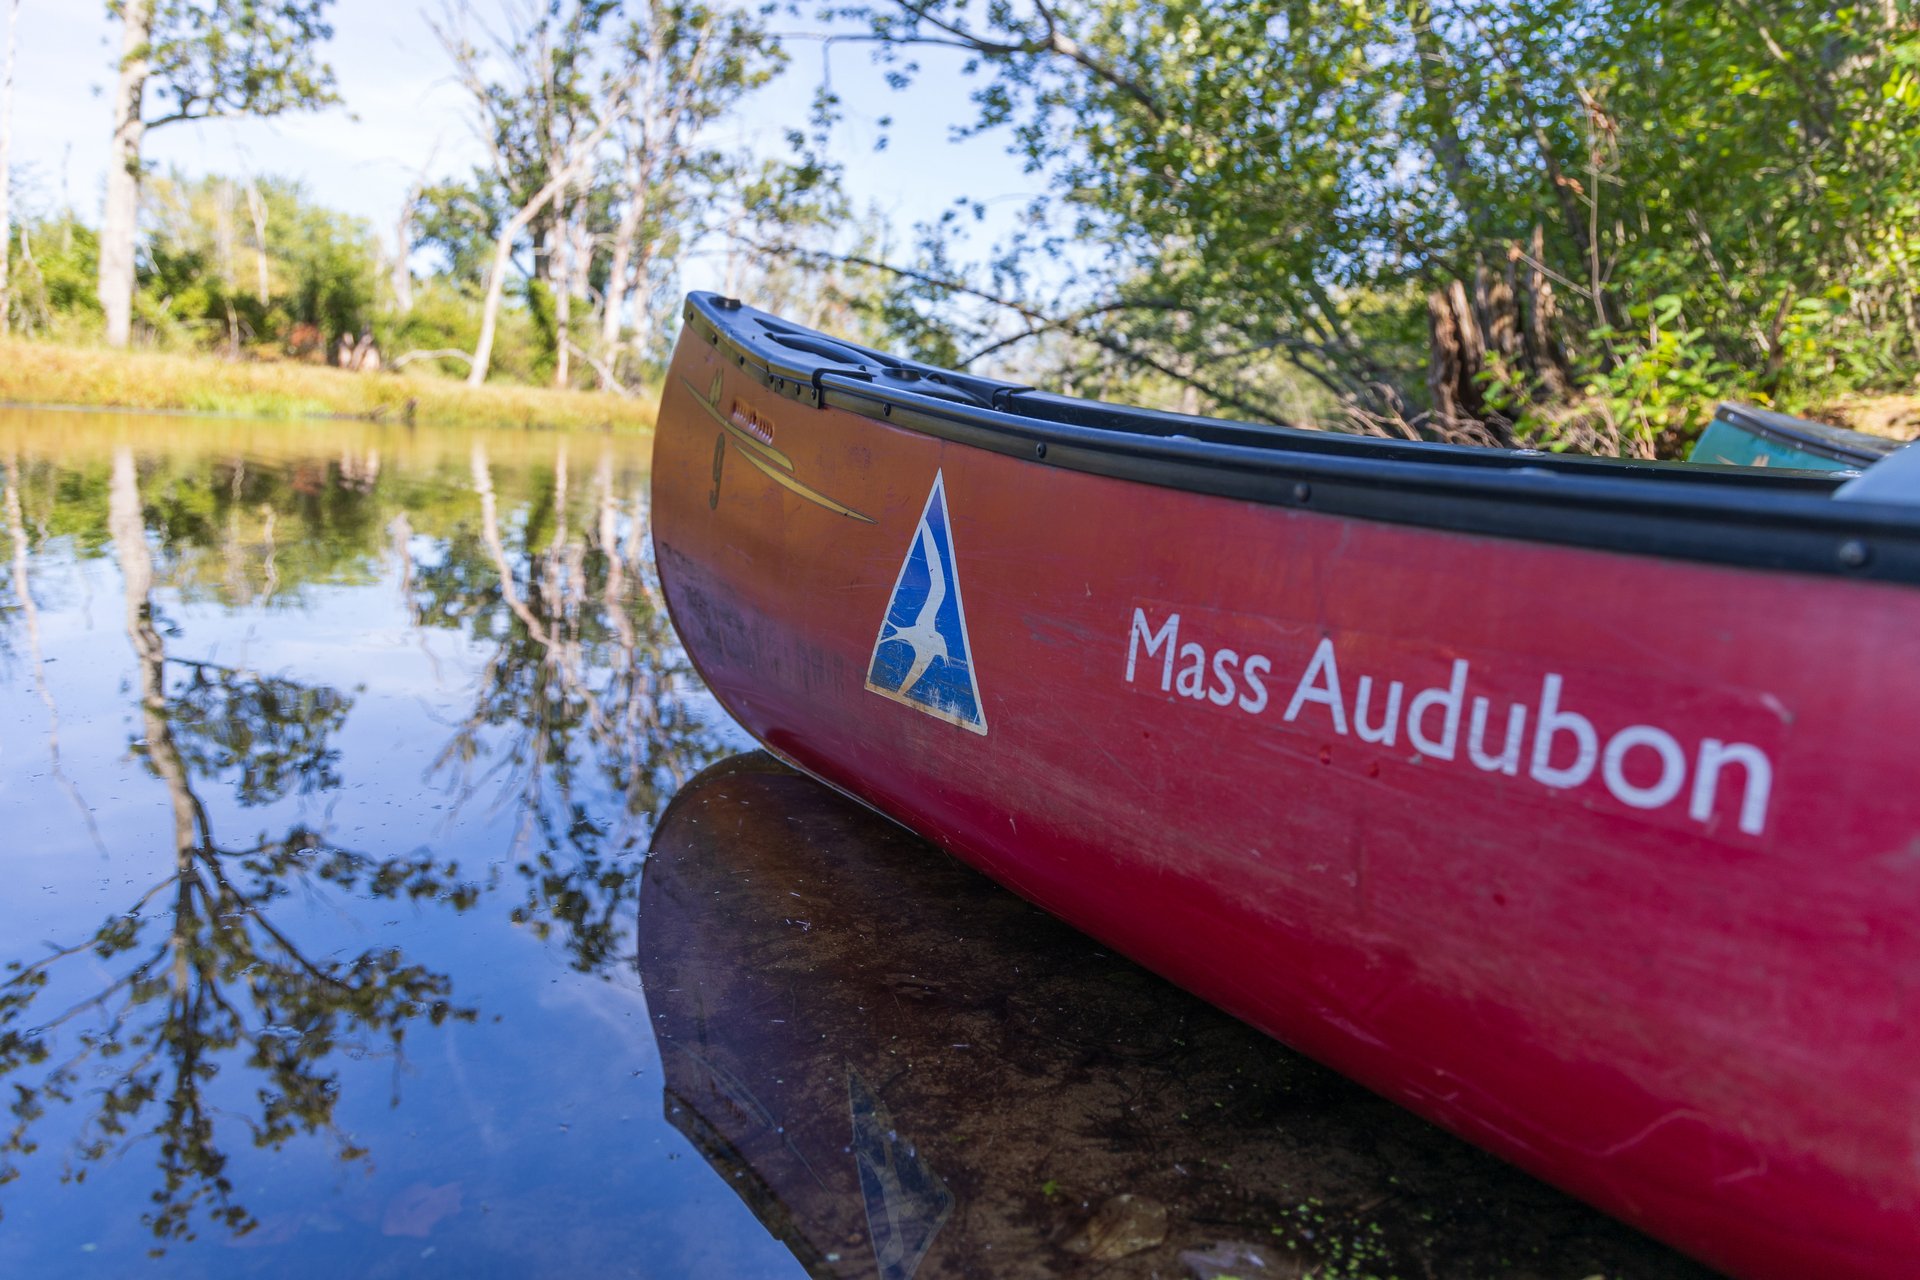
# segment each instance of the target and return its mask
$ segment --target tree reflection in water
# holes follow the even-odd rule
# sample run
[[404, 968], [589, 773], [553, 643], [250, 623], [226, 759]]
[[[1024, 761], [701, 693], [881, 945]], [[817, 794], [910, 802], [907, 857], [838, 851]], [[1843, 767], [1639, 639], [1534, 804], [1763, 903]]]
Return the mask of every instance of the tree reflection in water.
[[[669, 794], [744, 738], [710, 711], [650, 587], [642, 470], [618, 443], [518, 433], [484, 436], [158, 422], [167, 446], [136, 458], [118, 443], [143, 428], [85, 417], [41, 423], [13, 463], [0, 416], [0, 524], [11, 544], [0, 587], [0, 862], [13, 889], [0, 922], [0, 1177], [0, 1272], [26, 1274], [88, 1272], [129, 1275], [149, 1246], [180, 1274], [602, 1274], [775, 1275], [796, 1264], [781, 1243], [806, 1236], [819, 1275], [938, 1248], [918, 1273], [1138, 1273], [1065, 1251], [1099, 1191], [1157, 1200], [1200, 1241], [1277, 1243], [1275, 1223], [1319, 1241], [1278, 1259], [1287, 1275], [1381, 1258], [1380, 1226], [1406, 1274], [1695, 1274], [1645, 1245], [1616, 1247], [1542, 1191], [1294, 1059], [811, 783], [739, 762], [690, 787], [660, 840], [642, 912], [640, 861]], [[101, 806], [101, 855], [43, 777], [52, 758]], [[1169, 1275], [1175, 1240], [1149, 1263]], [[408, 1060], [426, 1077], [397, 1090]]]
[[[32, 595], [29, 567], [29, 541], [21, 498], [22, 471], [17, 454], [8, 454], [4, 478], [4, 508], [5, 524], [11, 548], [11, 571], [5, 581], [15, 597], [10, 607], [0, 595], [0, 620], [17, 611], [23, 623], [27, 640], [28, 658], [35, 690], [47, 713], [47, 741], [51, 774], [78, 811], [97, 851], [106, 852], [90, 809], [64, 768], [61, 755], [59, 710], [46, 676], [38, 607]], [[7, 652], [8, 628], [0, 625], [0, 656]]]
[[[463, 467], [426, 484], [369, 449], [330, 462], [156, 457], [137, 466], [127, 446], [91, 461], [6, 466], [6, 519], [13, 563], [0, 586], [0, 632], [29, 657], [49, 722], [48, 753], [62, 786], [58, 711], [40, 668], [40, 633], [29, 578], [30, 547], [64, 536], [78, 556], [114, 558], [134, 661], [132, 758], [166, 790], [173, 850], [166, 872], [88, 936], [12, 961], [0, 980], [0, 1076], [13, 1111], [0, 1143], [0, 1184], [51, 1158], [71, 1181], [145, 1143], [156, 1149], [157, 1181], [143, 1217], [159, 1250], [210, 1223], [243, 1235], [256, 1225], [229, 1154], [311, 1135], [348, 1163], [368, 1163], [369, 1151], [335, 1123], [349, 1058], [402, 1057], [409, 1027], [477, 1019], [446, 974], [391, 945], [341, 948], [339, 935], [317, 935], [310, 900], [409, 900], [465, 912], [498, 892], [513, 921], [556, 944], [574, 969], [596, 974], [631, 956], [641, 853], [666, 797], [729, 747], [690, 704], [696, 684], [649, 583], [644, 502], [604, 448], [586, 486], [575, 486], [563, 438], [545, 466], [516, 459], [514, 496], [503, 502], [495, 452], [480, 438]], [[215, 816], [347, 792], [342, 742], [356, 696], [334, 686], [176, 653], [181, 631], [156, 608], [156, 588], [225, 610], [293, 606], [316, 585], [370, 585], [391, 567], [424, 652], [435, 631], [458, 635], [472, 657], [472, 693], [429, 771], [455, 802], [510, 812], [512, 878], [487, 890], [435, 852], [356, 852], [307, 821], [287, 821], [249, 842], [216, 835]]]
[[[164, 788], [170, 808], [170, 869], [87, 937], [13, 960], [0, 983], [0, 1072], [12, 1111], [0, 1148], [0, 1184], [20, 1178], [44, 1139], [66, 1148], [64, 1178], [83, 1180], [90, 1166], [153, 1143], [159, 1176], [143, 1219], [159, 1250], [210, 1223], [243, 1235], [256, 1225], [232, 1174], [230, 1153], [314, 1136], [345, 1162], [366, 1163], [370, 1152], [336, 1124], [346, 1058], [401, 1058], [410, 1027], [476, 1019], [477, 1009], [457, 999], [452, 978], [390, 944], [358, 950], [315, 932], [308, 898], [406, 900], [466, 911], [492, 895], [430, 850], [395, 856], [346, 849], [303, 820], [243, 842], [217, 836], [215, 815], [341, 792], [350, 774], [339, 745], [356, 696], [332, 686], [169, 653], [181, 634], [156, 609], [156, 586], [229, 609], [283, 607], [315, 584], [368, 584], [391, 565], [424, 650], [429, 632], [457, 633], [477, 667], [472, 696], [429, 771], [459, 804], [491, 805], [513, 816], [505, 909], [581, 971], [601, 972], [630, 957], [642, 851], [655, 818], [678, 785], [729, 748], [689, 702], [695, 683], [650, 586], [644, 507], [604, 449], [583, 492], [573, 490], [566, 442], [555, 446], [549, 482], [528, 467], [516, 502], [502, 502], [495, 461], [484, 439], [474, 445], [461, 485], [422, 485], [368, 452], [333, 463], [151, 460], [146, 489], [132, 452], [35, 473], [39, 537], [67, 536], [80, 557], [111, 554], [121, 573], [125, 631], [135, 656], [133, 758]], [[23, 626], [38, 676], [39, 635], [28, 583], [27, 474], [11, 460], [4, 479], [13, 562], [0, 603], [0, 633]], [[58, 777], [57, 709], [42, 678]]]
[[[92, 1107], [73, 1154], [80, 1165], [118, 1154], [145, 1137], [157, 1141], [160, 1180], [143, 1220], [160, 1242], [192, 1237], [197, 1215], [242, 1233], [255, 1224], [227, 1174], [233, 1127], [254, 1147], [276, 1148], [297, 1134], [326, 1134], [342, 1160], [364, 1160], [367, 1153], [332, 1123], [340, 1091], [336, 1054], [400, 1056], [409, 1023], [473, 1019], [476, 1011], [454, 1003], [451, 979], [384, 945], [346, 958], [317, 955], [273, 921], [271, 907], [298, 888], [471, 907], [479, 894], [452, 863], [426, 854], [381, 858], [341, 848], [304, 824], [245, 846], [220, 842], [197, 785], [228, 785], [242, 807], [339, 786], [333, 739], [353, 701], [335, 689], [169, 657], [153, 605], [154, 575], [132, 454], [122, 449], [113, 460], [108, 520], [124, 588], [125, 628], [136, 657], [139, 737], [133, 750], [166, 789], [172, 811], [172, 872], [86, 938], [28, 963], [13, 962], [0, 992], [0, 1076], [11, 1077], [13, 1126], [0, 1150], [0, 1180], [19, 1176], [18, 1160], [36, 1150], [35, 1127], [56, 1103]], [[57, 965], [87, 955], [114, 974], [104, 987], [55, 1012], [35, 1008]], [[245, 1071], [256, 1109], [237, 1116], [232, 1104], [243, 1093], [222, 1072]]]
[[502, 524], [487, 441], [476, 437], [471, 456], [472, 486], [480, 502], [479, 526], [459, 528], [434, 562], [414, 565], [409, 587], [414, 615], [428, 624], [456, 628], [487, 650], [473, 707], [446, 744], [435, 767], [463, 804], [491, 788], [494, 802], [519, 814], [512, 860], [526, 887], [513, 917], [544, 939], [557, 933], [576, 969], [597, 972], [619, 957], [638, 899], [641, 850], [655, 818], [678, 786], [728, 749], [684, 697], [694, 678], [673, 636], [663, 607], [646, 582], [644, 509], [636, 496], [629, 512], [616, 494], [611, 453], [602, 451], [591, 488], [593, 519], [576, 531], [570, 507], [568, 450], [563, 440], [556, 450], [551, 493], [535, 495], [522, 522]]

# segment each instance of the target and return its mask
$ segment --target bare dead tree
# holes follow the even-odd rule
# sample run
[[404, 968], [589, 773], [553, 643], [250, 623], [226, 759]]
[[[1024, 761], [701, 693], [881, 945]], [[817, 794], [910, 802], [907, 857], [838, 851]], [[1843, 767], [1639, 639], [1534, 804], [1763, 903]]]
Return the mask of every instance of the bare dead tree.
[[586, 201], [564, 187], [554, 202], [562, 210], [555, 221], [552, 243], [556, 336], [555, 388], [569, 387], [572, 377], [571, 356], [576, 347], [573, 337], [573, 301], [585, 293], [585, 284], [590, 274], [592, 237], [584, 223], [583, 206]]
[[269, 251], [267, 241], [268, 205], [255, 178], [249, 174], [245, 184], [245, 197], [254, 236], [257, 300], [262, 307], [268, 306], [270, 299]]
[[588, 167], [601, 143], [627, 108], [623, 86], [613, 95], [602, 120], [575, 146], [552, 180], [537, 191], [506, 223], [497, 239], [483, 303], [481, 326], [467, 381], [468, 386], [483, 386], [489, 369], [507, 273], [510, 267], [514, 245], [532, 223], [564, 189], [573, 184]]
[[522, 236], [533, 243], [532, 277], [557, 285], [556, 376], [562, 382], [570, 376], [572, 299], [588, 267], [567, 237], [576, 215], [575, 191], [584, 189], [602, 143], [627, 111], [633, 76], [598, 73], [605, 47], [595, 39], [610, 9], [578, 1], [572, 5], [529, 6], [508, 15], [515, 28], [505, 34], [483, 31], [478, 41], [469, 37], [470, 15], [448, 3], [432, 26], [474, 105], [478, 136], [489, 151], [493, 173], [515, 211], [500, 231], [483, 301], [481, 330], [467, 381], [477, 387], [487, 377], [507, 273]]
[[148, 53], [152, 38], [153, 0], [126, 0], [120, 9], [123, 27], [122, 51], [113, 99], [113, 134], [106, 174], [106, 197], [99, 253], [99, 298], [105, 315], [108, 344], [123, 347], [130, 341], [135, 260], [133, 236], [139, 204], [141, 152], [147, 125], [143, 110], [143, 96], [150, 68]]
[[618, 344], [629, 295], [633, 295], [636, 330], [644, 327], [650, 241], [641, 241], [641, 230], [652, 211], [656, 193], [686, 166], [692, 154], [706, 99], [713, 97], [706, 75], [721, 24], [719, 13], [707, 12], [690, 28], [682, 29], [683, 19], [678, 9], [653, 2], [635, 29], [630, 53], [639, 65], [631, 127], [622, 131], [623, 177], [629, 195], [613, 237], [609, 277], [602, 315], [602, 344], [610, 352]]
[[11, 295], [11, 149], [18, 18], [21, 0], [7, 0], [4, 79], [0, 84], [0, 337], [10, 332]]

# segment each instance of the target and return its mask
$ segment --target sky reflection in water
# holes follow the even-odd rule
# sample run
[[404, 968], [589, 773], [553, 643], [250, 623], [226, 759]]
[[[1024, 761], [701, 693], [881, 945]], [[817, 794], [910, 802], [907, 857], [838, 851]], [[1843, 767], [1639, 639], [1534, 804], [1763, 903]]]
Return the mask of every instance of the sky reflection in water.
[[[676, 644], [650, 577], [645, 443], [616, 437], [461, 433], [0, 411], [0, 862], [8, 889], [0, 917], [0, 1274], [846, 1275], [1207, 1274], [1193, 1251], [1257, 1245], [1274, 1275], [1337, 1262], [1358, 1274], [1693, 1275], [1672, 1255], [1475, 1154], [1120, 962], [879, 820], [756, 756], [704, 769], [751, 745], [705, 695]], [[1147, 1203], [1093, 1229], [1087, 1215], [1121, 1191]]]
[[0, 840], [7, 866], [0, 1083], [12, 1105], [0, 1192], [0, 1273], [120, 1272], [161, 1248], [164, 1270], [589, 1272], [700, 1271], [722, 1246], [753, 1272], [792, 1268], [717, 1179], [681, 1175], [686, 1146], [660, 1125], [658, 1063], [631, 957], [642, 858], [654, 815], [679, 783], [744, 740], [705, 702], [646, 583], [645, 447], [621, 438], [391, 433], [363, 427], [220, 424], [39, 414], [0, 422], [8, 561], [0, 602]]

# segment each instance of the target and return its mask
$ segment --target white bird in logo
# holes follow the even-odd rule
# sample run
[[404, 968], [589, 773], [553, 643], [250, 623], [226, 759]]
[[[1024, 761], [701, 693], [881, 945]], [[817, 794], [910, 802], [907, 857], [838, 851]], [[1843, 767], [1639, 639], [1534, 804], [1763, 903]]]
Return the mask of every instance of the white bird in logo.
[[913, 652], [913, 659], [897, 691], [907, 695], [923, 675], [936, 656], [951, 663], [947, 640], [936, 629], [936, 621], [947, 594], [945, 566], [938, 546], [928, 525], [923, 522], [919, 529], [919, 537], [927, 563], [930, 579], [928, 594], [913, 622], [904, 629], [887, 620], [891, 633], [883, 641], [899, 640], [907, 644]]

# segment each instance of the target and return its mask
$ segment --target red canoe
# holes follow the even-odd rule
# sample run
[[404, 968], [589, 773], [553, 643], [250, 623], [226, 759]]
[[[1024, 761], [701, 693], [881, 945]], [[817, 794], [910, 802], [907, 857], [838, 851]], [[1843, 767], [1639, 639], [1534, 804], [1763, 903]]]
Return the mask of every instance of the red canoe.
[[662, 403], [654, 464], [654, 526], [661, 581], [682, 641], [717, 698], [783, 758], [925, 834], [1047, 909], [1278, 1038], [1711, 1264], [1749, 1277], [1907, 1276], [1920, 1268], [1920, 779], [1910, 753], [1920, 726], [1920, 509], [1910, 485], [1874, 483], [1855, 501], [1833, 475], [1615, 462], [1386, 442], [1125, 410], [906, 364], [705, 294], [692, 297]]

